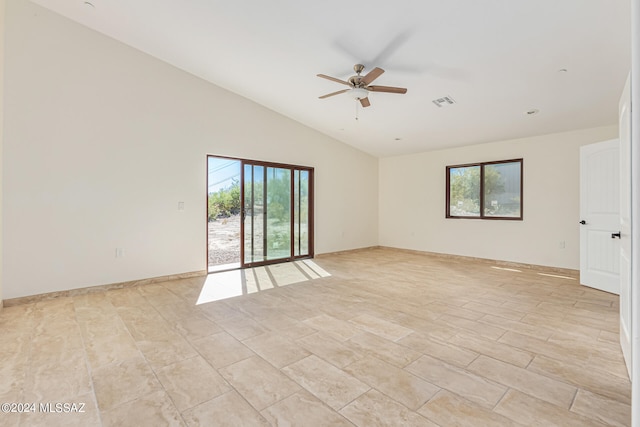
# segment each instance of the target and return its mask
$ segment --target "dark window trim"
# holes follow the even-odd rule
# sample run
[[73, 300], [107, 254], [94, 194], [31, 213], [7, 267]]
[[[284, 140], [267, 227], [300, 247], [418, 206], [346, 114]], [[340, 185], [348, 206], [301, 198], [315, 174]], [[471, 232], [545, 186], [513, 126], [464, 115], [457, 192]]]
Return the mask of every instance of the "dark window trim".
[[[242, 241], [240, 243], [241, 252], [240, 259], [240, 268], [245, 268], [282, 263], [302, 259], [315, 258], [315, 238], [314, 234], [315, 226], [315, 205], [314, 207], [315, 199], [315, 167], [250, 159], [239, 157], [211, 154], [207, 154], [206, 176], [206, 186], [205, 221], [205, 225], [208, 224], [208, 189], [209, 185], [208, 160], [211, 157], [241, 161], [241, 182], [244, 182], [244, 165], [249, 164], [267, 167], [271, 167], [287, 169], [291, 170], [292, 175], [294, 170], [300, 170], [309, 172], [309, 186], [308, 225], [309, 229], [308, 248], [308, 253], [303, 255], [294, 255], [293, 240], [293, 232], [292, 235], [292, 248], [291, 257], [284, 258], [251, 263], [245, 263], [244, 245]], [[208, 239], [205, 239], [206, 247], [206, 255], [205, 262], [208, 270], [209, 250]], [[244, 215], [244, 185], [241, 185], [242, 215]], [[244, 221], [241, 221], [240, 226], [241, 237], [244, 236]], [[293, 178], [292, 180], [292, 189], [293, 187]]]
[[[446, 166], [446, 191], [445, 212], [446, 218], [459, 219], [471, 219], [494, 220], [510, 220], [523, 221], [523, 164], [523, 158], [519, 158], [517, 159], [501, 160], [497, 161], [468, 163], [470, 164], [452, 165]], [[520, 217], [485, 216], [484, 211], [484, 167], [487, 165], [510, 163], [520, 162]], [[480, 167], [480, 212], [478, 216], [456, 216], [450, 214], [450, 169], [464, 168], [465, 167]]]
[[[314, 258], [315, 254], [314, 245], [314, 168], [306, 166], [246, 159], [239, 159], [241, 162], [241, 182], [245, 183], [245, 165], [259, 166], [264, 168], [264, 180], [266, 183], [266, 178], [267, 168], [276, 168], [289, 170], [291, 173], [291, 227], [290, 225], [291, 236], [290, 257], [250, 262], [245, 262], [245, 246], [241, 243], [241, 268], [247, 268], [281, 263], [303, 259]], [[309, 178], [308, 225], [309, 229], [308, 244], [308, 253], [299, 255], [295, 255], [294, 238], [294, 213], [293, 206], [294, 196], [293, 192], [294, 184], [294, 171], [305, 171], [309, 173]], [[243, 217], [245, 207], [244, 203], [245, 197], [245, 188], [243, 184], [241, 187], [241, 198], [243, 202], [241, 206]], [[241, 236], [244, 236], [244, 221], [241, 221]], [[267, 189], [265, 185], [264, 190], [263, 200], [267, 200], [266, 193]], [[264, 237], [266, 240], [266, 232]]]

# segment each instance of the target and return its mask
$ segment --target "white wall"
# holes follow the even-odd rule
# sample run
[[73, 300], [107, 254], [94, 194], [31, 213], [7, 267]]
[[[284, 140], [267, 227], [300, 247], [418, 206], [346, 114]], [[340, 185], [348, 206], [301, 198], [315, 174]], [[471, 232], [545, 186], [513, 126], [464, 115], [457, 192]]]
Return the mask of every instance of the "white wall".
[[4, 23], [5, 19], [5, 0], [0, 0], [0, 311], [3, 306], [3, 288], [2, 271], [3, 273], [2, 254], [3, 243], [2, 234], [2, 212], [3, 178], [4, 170], [2, 166], [3, 140], [4, 133], [3, 129], [4, 109], [4, 39], [5, 27]]
[[[611, 126], [465, 147], [390, 158], [381, 159], [379, 169], [379, 231], [380, 245], [449, 254], [453, 254], [564, 268], [579, 269], [579, 146], [617, 137], [617, 126]], [[445, 219], [445, 166], [450, 165], [509, 159], [523, 158], [524, 183], [523, 196], [524, 221]], [[560, 241], [565, 242], [565, 248], [560, 247]]]
[[[377, 245], [378, 160], [293, 121], [39, 7], [23, 0], [7, 0], [6, 33], [4, 176], [4, 299], [48, 292], [202, 270], [206, 269], [206, 153], [304, 165], [315, 167], [316, 189], [316, 254]], [[114, 258], [117, 246], [125, 249], [125, 258]], [[185, 202], [185, 212], [177, 212], [178, 201]]]

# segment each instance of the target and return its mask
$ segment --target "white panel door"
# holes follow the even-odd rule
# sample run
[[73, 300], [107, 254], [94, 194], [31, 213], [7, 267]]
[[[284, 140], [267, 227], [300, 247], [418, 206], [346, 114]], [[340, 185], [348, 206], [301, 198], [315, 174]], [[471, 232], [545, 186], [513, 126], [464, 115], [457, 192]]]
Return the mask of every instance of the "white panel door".
[[580, 211], [581, 215], [580, 244], [580, 276], [581, 284], [612, 293], [619, 294], [619, 278], [620, 248], [619, 239], [611, 236], [620, 231], [620, 192], [619, 188], [620, 172], [619, 142], [617, 139], [583, 146], [580, 151]]
[[620, 230], [621, 234], [620, 247], [620, 341], [629, 376], [631, 377], [631, 250], [631, 145], [630, 81], [628, 78], [619, 103], [620, 165]]

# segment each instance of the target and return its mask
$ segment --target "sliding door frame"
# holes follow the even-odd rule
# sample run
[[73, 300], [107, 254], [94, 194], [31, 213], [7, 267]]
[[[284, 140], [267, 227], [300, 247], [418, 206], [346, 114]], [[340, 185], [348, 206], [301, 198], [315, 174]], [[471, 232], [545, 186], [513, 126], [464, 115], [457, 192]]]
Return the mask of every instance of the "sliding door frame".
[[[240, 248], [240, 268], [245, 268], [273, 264], [314, 257], [314, 168], [305, 166], [282, 163], [270, 162], [211, 154], [207, 154], [206, 158], [207, 176], [206, 183], [205, 224], [207, 233], [205, 259], [208, 271], [209, 254], [208, 233], [208, 201], [209, 175], [208, 168], [209, 158], [213, 157], [240, 161], [240, 189], [241, 207], [240, 236], [239, 240]], [[289, 257], [246, 263], [245, 260], [245, 223], [244, 219], [246, 215], [245, 196], [245, 165], [263, 166], [265, 169], [269, 167], [289, 170], [291, 174], [290, 185], [291, 186], [290, 193], [290, 231], [291, 239]], [[295, 216], [294, 210], [295, 206], [294, 202], [295, 182], [295, 171], [305, 171], [309, 173], [308, 185], [308, 253], [301, 255], [295, 255], [295, 251], [296, 239], [294, 239], [296, 225], [294, 220]], [[266, 184], [263, 191], [267, 192]]]
[[[239, 159], [241, 162], [241, 226], [240, 236], [241, 242], [241, 268], [245, 268], [273, 264], [314, 257], [314, 168], [305, 166], [245, 159]], [[276, 168], [289, 170], [290, 174], [290, 238], [289, 256], [281, 258], [270, 260], [265, 259], [261, 261], [245, 262], [245, 220], [246, 215], [245, 194], [246, 189], [245, 182], [245, 165], [260, 166], [264, 168], [263, 187], [264, 218], [263, 223], [264, 230], [263, 243], [264, 250], [267, 251], [266, 243], [267, 235], [267, 223], [266, 218], [267, 210], [267, 185], [266, 174], [267, 168]], [[296, 223], [295, 222], [295, 202], [295, 171], [303, 171], [308, 172], [309, 176], [308, 181], [309, 185], [308, 192], [308, 253], [300, 255], [295, 255], [296, 238], [294, 240]]]

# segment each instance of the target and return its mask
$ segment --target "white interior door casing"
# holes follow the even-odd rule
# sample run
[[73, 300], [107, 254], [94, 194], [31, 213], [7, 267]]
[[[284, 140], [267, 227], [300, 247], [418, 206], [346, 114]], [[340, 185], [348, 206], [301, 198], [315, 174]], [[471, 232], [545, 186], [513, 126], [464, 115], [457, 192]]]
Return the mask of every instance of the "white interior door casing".
[[632, 369], [631, 356], [631, 321], [631, 279], [631, 217], [632, 213], [631, 206], [631, 106], [630, 76], [624, 88], [619, 105], [620, 167], [620, 231], [621, 235], [620, 244], [620, 336], [621, 347], [630, 378]]
[[631, 0], [632, 47], [631, 51], [632, 59], [630, 87], [630, 122], [631, 172], [630, 187], [631, 201], [631, 283], [630, 287], [631, 295], [630, 301], [631, 313], [631, 370], [630, 368], [632, 386], [631, 399], [632, 417], [631, 426], [640, 426], [640, 294], [638, 290], [640, 286], [640, 0]]
[[619, 211], [620, 207], [620, 194], [619, 190], [620, 168], [619, 139], [587, 145], [580, 148], [580, 206], [581, 220], [585, 222], [580, 227], [580, 276], [581, 284], [612, 293], [619, 294], [620, 246], [618, 238], [612, 238], [612, 234], [618, 232], [620, 227]]

